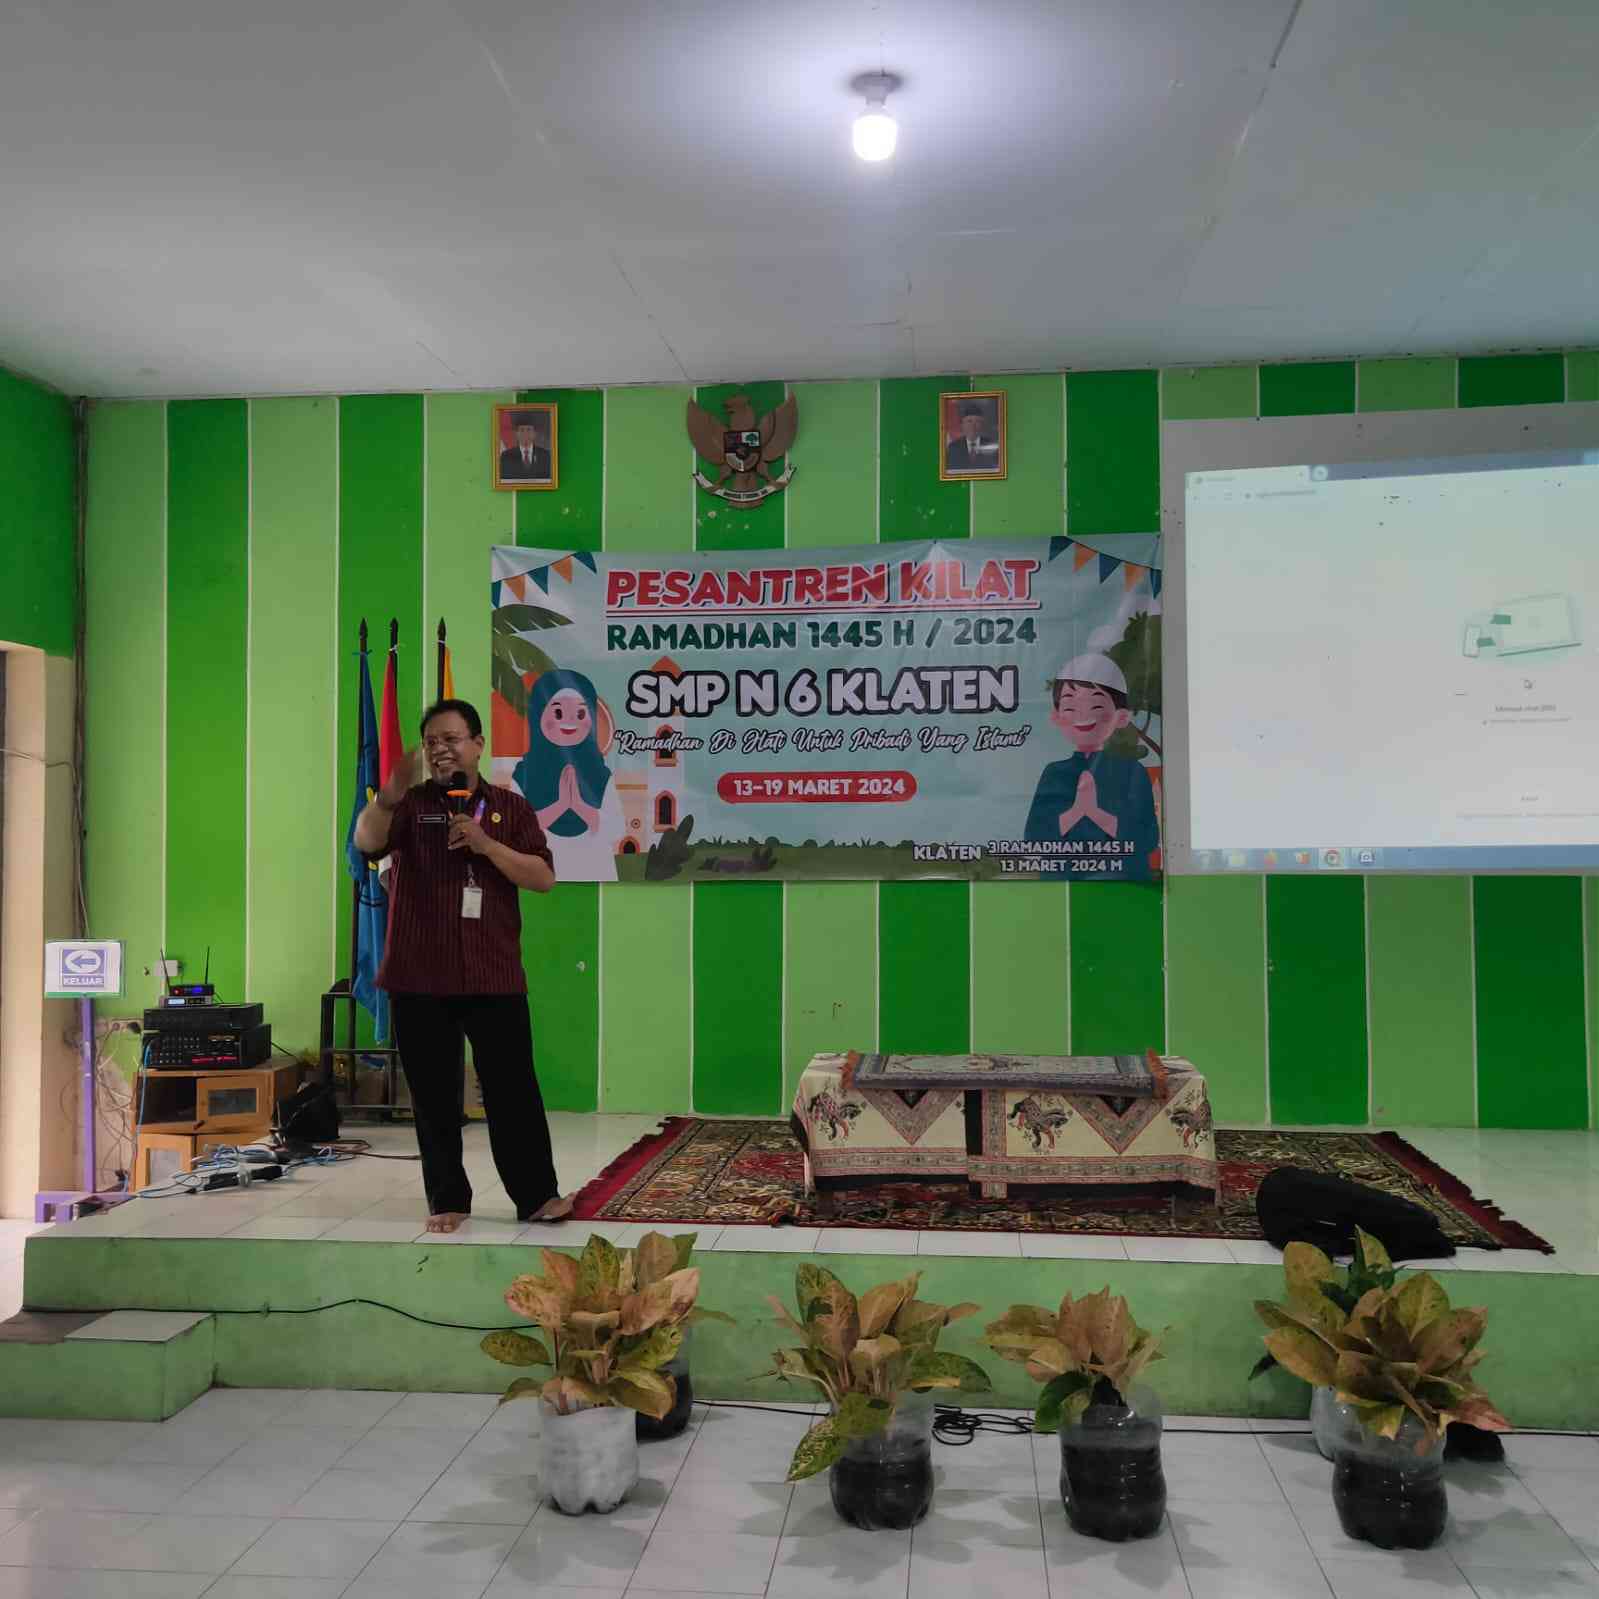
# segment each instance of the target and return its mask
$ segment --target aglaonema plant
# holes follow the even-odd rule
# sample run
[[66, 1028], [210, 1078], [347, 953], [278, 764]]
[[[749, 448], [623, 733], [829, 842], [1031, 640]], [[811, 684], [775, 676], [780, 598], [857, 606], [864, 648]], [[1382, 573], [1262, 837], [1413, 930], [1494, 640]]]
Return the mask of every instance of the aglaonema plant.
[[480, 1347], [497, 1361], [517, 1368], [551, 1367], [549, 1379], [521, 1378], [512, 1381], [501, 1402], [541, 1396], [559, 1415], [594, 1406], [623, 1406], [656, 1418], [666, 1415], [675, 1401], [675, 1380], [664, 1369], [679, 1351], [685, 1327], [698, 1320], [731, 1318], [695, 1307], [701, 1274], [689, 1264], [696, 1235], [670, 1238], [652, 1232], [633, 1249], [618, 1250], [602, 1236], [591, 1236], [579, 1257], [541, 1249], [542, 1274], [518, 1275], [504, 1296], [509, 1309], [539, 1326], [549, 1341], [511, 1330], [485, 1335]]
[[[1356, 1227], [1352, 1263], [1341, 1272], [1334, 1262], [1316, 1246], [1300, 1241], [1289, 1242], [1283, 1251], [1284, 1289], [1287, 1303], [1300, 1309], [1319, 1324], [1332, 1322], [1325, 1306], [1330, 1303], [1341, 1313], [1337, 1325], [1342, 1326], [1363, 1296], [1374, 1289], [1392, 1289], [1399, 1276], [1384, 1245], [1378, 1238]], [[1250, 1372], [1251, 1378], [1261, 1375], [1278, 1363], [1274, 1355], [1268, 1351]]]
[[1032, 1378], [1044, 1385], [1035, 1410], [1034, 1431], [1051, 1434], [1081, 1418], [1091, 1403], [1126, 1404], [1129, 1387], [1152, 1361], [1160, 1359], [1160, 1337], [1137, 1326], [1123, 1297], [1112, 1296], [1108, 1287], [1074, 1301], [1068, 1292], [1055, 1312], [1033, 1305], [1016, 1305], [985, 1329], [984, 1342], [1003, 1359], [1023, 1365]]
[[1332, 1297], [1311, 1290], [1327, 1258], [1307, 1245], [1290, 1247], [1297, 1255], [1287, 1303], [1256, 1301], [1255, 1310], [1267, 1327], [1265, 1346], [1278, 1363], [1313, 1386], [1331, 1388], [1370, 1433], [1395, 1440], [1408, 1415], [1419, 1423], [1418, 1453], [1438, 1444], [1452, 1420], [1488, 1431], [1508, 1431], [1511, 1425], [1469, 1375], [1483, 1357], [1478, 1347], [1486, 1329], [1487, 1311], [1481, 1308], [1452, 1308], [1445, 1290], [1428, 1272], [1409, 1276], [1399, 1287], [1371, 1287], [1346, 1313]]
[[794, 1481], [813, 1476], [838, 1462], [850, 1441], [886, 1432], [901, 1395], [941, 1390], [988, 1392], [991, 1386], [987, 1373], [972, 1360], [936, 1347], [943, 1330], [953, 1322], [976, 1313], [975, 1303], [949, 1307], [917, 1299], [921, 1273], [875, 1287], [857, 1298], [831, 1272], [805, 1262], [796, 1269], [794, 1315], [775, 1296], [770, 1298], [781, 1325], [800, 1336], [800, 1345], [775, 1351], [773, 1376], [814, 1385], [828, 1401], [831, 1414], [806, 1432], [795, 1452], [787, 1480]]

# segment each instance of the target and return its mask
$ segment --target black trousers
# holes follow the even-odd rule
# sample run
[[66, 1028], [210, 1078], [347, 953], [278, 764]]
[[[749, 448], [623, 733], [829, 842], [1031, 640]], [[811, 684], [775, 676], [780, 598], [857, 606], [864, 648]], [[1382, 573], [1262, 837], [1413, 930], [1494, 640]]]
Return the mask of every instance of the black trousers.
[[469, 1041], [482, 1091], [492, 1153], [498, 1173], [521, 1218], [526, 1218], [559, 1193], [548, 1125], [534, 1066], [529, 1010], [525, 994], [434, 996], [394, 993], [390, 997], [396, 1040], [409, 1089], [429, 1213], [470, 1213], [473, 1194], [463, 1165], [458, 1072], [463, 1036]]

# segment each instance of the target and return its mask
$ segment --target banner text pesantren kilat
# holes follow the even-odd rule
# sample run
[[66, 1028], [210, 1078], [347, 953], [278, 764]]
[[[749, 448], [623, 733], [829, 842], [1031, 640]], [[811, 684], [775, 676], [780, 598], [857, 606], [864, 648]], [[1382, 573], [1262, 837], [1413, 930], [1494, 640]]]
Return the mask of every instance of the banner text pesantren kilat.
[[1055, 539], [912, 543], [816, 550], [629, 556], [496, 547], [492, 552], [493, 780], [517, 787], [539, 811], [562, 880], [676, 884], [741, 877], [783, 880], [956, 878], [1148, 881], [1161, 872], [1160, 578], [1158, 540], [1138, 537], [1135, 560], [1114, 540]]

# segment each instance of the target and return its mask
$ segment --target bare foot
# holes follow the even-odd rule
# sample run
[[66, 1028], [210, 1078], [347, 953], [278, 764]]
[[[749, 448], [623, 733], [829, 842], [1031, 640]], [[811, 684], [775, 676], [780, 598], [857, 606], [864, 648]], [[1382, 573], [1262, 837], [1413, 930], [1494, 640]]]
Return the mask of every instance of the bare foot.
[[453, 1233], [459, 1230], [463, 1222], [468, 1219], [467, 1213], [436, 1213], [429, 1216], [426, 1231], [436, 1233]]
[[539, 1208], [530, 1219], [534, 1222], [542, 1222], [546, 1223], [559, 1221], [569, 1217], [573, 1209], [572, 1198], [558, 1195]]

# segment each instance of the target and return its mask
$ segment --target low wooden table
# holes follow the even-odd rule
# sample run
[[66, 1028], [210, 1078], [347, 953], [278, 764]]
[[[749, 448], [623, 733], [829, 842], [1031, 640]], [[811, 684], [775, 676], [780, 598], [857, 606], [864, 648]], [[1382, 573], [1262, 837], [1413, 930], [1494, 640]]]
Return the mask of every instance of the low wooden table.
[[136, 1149], [130, 1192], [164, 1184], [175, 1172], [189, 1170], [193, 1161], [215, 1147], [245, 1144], [261, 1138], [271, 1130], [276, 1105], [292, 1096], [300, 1082], [301, 1062], [292, 1059], [249, 1068], [141, 1069], [134, 1080]]
[[1214, 1200], [1219, 1181], [1212, 1116], [1204, 1078], [1182, 1057], [1158, 1056], [1167, 1076], [1163, 1098], [1061, 1093], [1035, 1088], [935, 1088], [912, 1092], [863, 1087], [853, 1074], [857, 1055], [814, 1055], [800, 1080], [792, 1109], [792, 1124], [805, 1150], [806, 1191], [824, 1197], [830, 1189], [902, 1181], [937, 1182], [966, 1181], [974, 1197], [1003, 1198], [1032, 1189], [1183, 1184]]

